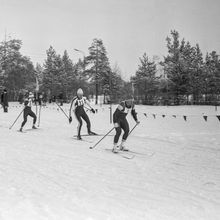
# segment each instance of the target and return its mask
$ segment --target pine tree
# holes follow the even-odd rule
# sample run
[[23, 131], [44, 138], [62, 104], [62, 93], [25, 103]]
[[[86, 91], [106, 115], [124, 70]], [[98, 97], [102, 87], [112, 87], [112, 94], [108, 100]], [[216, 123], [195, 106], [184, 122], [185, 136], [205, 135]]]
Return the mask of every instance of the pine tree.
[[202, 96], [204, 86], [204, 82], [203, 65], [204, 67], [203, 57], [202, 53], [198, 44], [197, 43], [195, 47], [193, 47], [192, 58], [190, 66], [190, 84], [189, 93], [193, 95], [193, 97], [194, 103], [198, 103], [200, 99]]
[[89, 47], [89, 56], [86, 57], [86, 62], [88, 63], [89, 67], [87, 71], [88, 74], [92, 83], [95, 84], [95, 89], [96, 101], [96, 105], [97, 103], [100, 87], [101, 89], [108, 79], [109, 76], [108, 76], [111, 71], [107, 54], [106, 50], [101, 39], [94, 39], [92, 43], [91, 47]]
[[62, 77], [61, 85], [63, 89], [64, 96], [68, 97], [69, 96], [73, 96], [72, 93], [76, 90], [74, 90], [76, 87], [76, 72], [74, 70], [74, 65], [72, 61], [69, 57], [68, 53], [65, 49], [63, 56], [62, 57], [62, 63], [63, 69], [61, 77]]
[[17, 39], [10, 39], [8, 40], [4, 40], [6, 41], [0, 43], [0, 69], [2, 77], [1, 78], [1, 82], [2, 86], [6, 87], [11, 95], [10, 98], [14, 100], [17, 99], [18, 94], [20, 89], [28, 88], [32, 89], [31, 85], [35, 82], [34, 73], [34, 68], [33, 64], [28, 57], [22, 55], [20, 51], [22, 45], [22, 41]]
[[112, 101], [117, 102], [124, 99], [128, 98], [128, 94], [133, 94], [130, 92], [128, 93], [126, 90], [126, 83], [122, 78], [121, 71], [118, 65], [114, 65], [112, 69], [110, 84], [110, 92]]
[[141, 98], [142, 100], [144, 97], [144, 102], [145, 104], [150, 103], [152, 103], [157, 91], [158, 78], [156, 76], [156, 65], [154, 61], [150, 61], [145, 52], [142, 58], [139, 58], [140, 62], [138, 69], [134, 77], [132, 77], [132, 83], [133, 81], [136, 88], [137, 88], [138, 94]]
[[190, 81], [190, 73], [192, 58], [193, 49], [188, 41], [187, 44], [183, 38], [180, 42], [179, 38], [179, 34], [178, 32], [174, 30], [175, 31], [171, 31], [171, 37], [173, 38], [167, 37], [166, 41], [167, 41], [168, 54], [165, 58], [164, 56], [164, 61], [162, 64], [164, 67], [164, 71], [167, 77], [170, 94], [174, 96], [176, 105], [177, 104], [181, 103], [180, 102], [181, 97], [187, 96], [189, 95]]
[[74, 65], [74, 69], [77, 82], [77, 87], [79, 87], [83, 89], [87, 94], [91, 92], [87, 91], [90, 89], [89, 86], [89, 77], [90, 79], [89, 73], [90, 75], [89, 70], [86, 69], [87, 64], [88, 65], [86, 61], [85, 56], [82, 61], [82, 59], [79, 59], [77, 63]]
[[66, 79], [62, 77], [65, 75], [64, 70], [62, 59], [60, 55], [56, 53], [56, 52], [52, 46], [50, 46], [50, 48], [46, 51], [47, 55], [47, 59], [46, 59], [44, 64], [43, 79], [43, 89], [51, 96], [56, 96], [62, 91], [65, 80]]
[[217, 100], [218, 93], [219, 95], [220, 93], [220, 64], [219, 55], [215, 52], [217, 51], [212, 51], [212, 52], [208, 54], [208, 52], [206, 55], [204, 69], [205, 88], [204, 94], [205, 92], [206, 101], [212, 101]]

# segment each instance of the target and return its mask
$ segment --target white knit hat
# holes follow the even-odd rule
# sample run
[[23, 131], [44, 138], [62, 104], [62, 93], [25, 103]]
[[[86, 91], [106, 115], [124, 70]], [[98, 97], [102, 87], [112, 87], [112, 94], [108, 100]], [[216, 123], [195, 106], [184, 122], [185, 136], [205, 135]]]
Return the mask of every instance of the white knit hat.
[[83, 91], [80, 87], [77, 91], [77, 95], [83, 95]]
[[29, 98], [33, 98], [34, 96], [32, 92], [29, 92]]

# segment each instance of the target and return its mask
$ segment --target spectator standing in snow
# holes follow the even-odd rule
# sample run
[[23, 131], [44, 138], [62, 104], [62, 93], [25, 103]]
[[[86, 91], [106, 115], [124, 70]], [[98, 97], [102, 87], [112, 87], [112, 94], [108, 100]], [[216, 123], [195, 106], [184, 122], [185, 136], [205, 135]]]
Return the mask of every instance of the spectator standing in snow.
[[1, 104], [3, 108], [3, 110], [6, 114], [8, 111], [8, 105], [9, 107], [8, 102], [8, 96], [7, 91], [5, 88], [3, 92], [1, 95]]

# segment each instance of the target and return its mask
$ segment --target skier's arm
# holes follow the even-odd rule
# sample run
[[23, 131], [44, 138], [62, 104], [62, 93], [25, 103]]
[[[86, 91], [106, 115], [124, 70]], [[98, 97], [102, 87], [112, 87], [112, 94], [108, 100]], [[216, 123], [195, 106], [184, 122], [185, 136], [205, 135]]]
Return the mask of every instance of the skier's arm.
[[124, 110], [125, 106], [125, 103], [123, 102], [121, 102], [116, 109], [113, 115], [113, 122], [115, 127], [118, 127], [120, 125], [118, 124], [120, 117], [120, 112]]
[[72, 109], [73, 106], [75, 112], [75, 102], [76, 98], [74, 97], [71, 102], [70, 108], [69, 111], [69, 123], [73, 122], [72, 121], [71, 113]]
[[131, 111], [131, 114], [134, 119], [136, 122], [136, 123], [140, 123], [139, 122], [137, 118], [137, 114], [135, 110], [134, 105]]
[[124, 111], [125, 107], [125, 102], [123, 101], [118, 105], [117, 109], [120, 111]]
[[90, 103], [86, 97], [85, 99], [85, 103], [90, 109], [94, 114], [95, 112], [95, 110], [91, 107]]
[[114, 125], [116, 123], [118, 123], [119, 116], [119, 112], [118, 108], [117, 108], [113, 115], [113, 121]]
[[71, 112], [74, 99], [72, 99], [71, 102], [69, 112], [69, 117], [71, 117]]
[[29, 101], [30, 100], [26, 99], [24, 101], [24, 107], [26, 107], [28, 105]]

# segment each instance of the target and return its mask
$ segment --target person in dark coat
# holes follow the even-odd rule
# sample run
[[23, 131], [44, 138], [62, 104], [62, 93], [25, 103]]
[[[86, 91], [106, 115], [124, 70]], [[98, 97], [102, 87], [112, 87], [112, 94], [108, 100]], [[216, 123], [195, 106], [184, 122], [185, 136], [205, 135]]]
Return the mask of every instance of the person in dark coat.
[[63, 101], [64, 97], [62, 92], [61, 92], [58, 97], [60, 102], [60, 106], [63, 106]]
[[19, 92], [18, 100], [19, 104], [22, 104], [23, 103], [24, 95], [22, 91]]
[[6, 112], [7, 114], [8, 110], [8, 106], [9, 108], [8, 101], [8, 96], [7, 91], [5, 88], [3, 92], [1, 95], [1, 104], [3, 108], [4, 112]]

